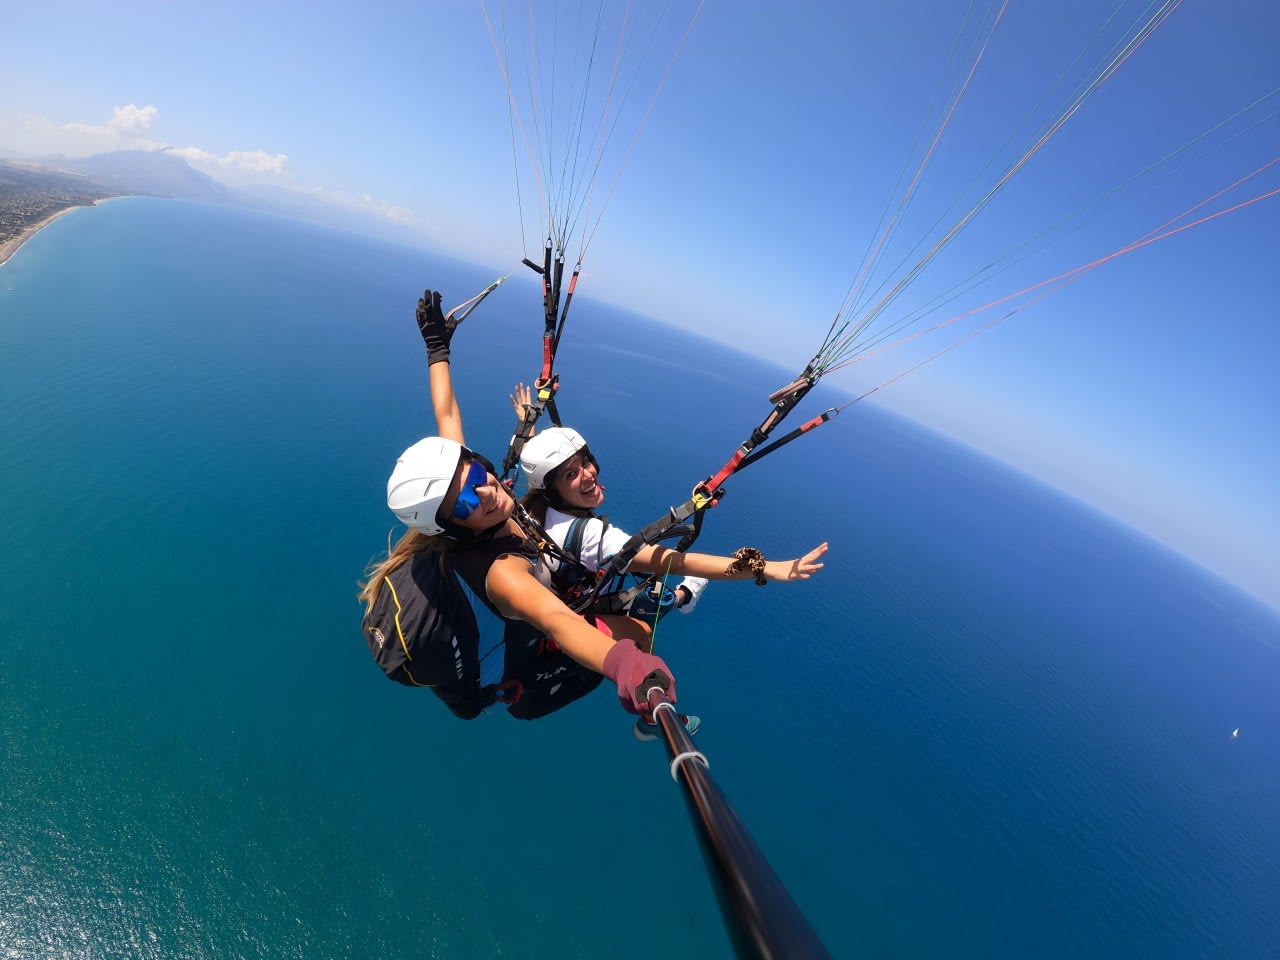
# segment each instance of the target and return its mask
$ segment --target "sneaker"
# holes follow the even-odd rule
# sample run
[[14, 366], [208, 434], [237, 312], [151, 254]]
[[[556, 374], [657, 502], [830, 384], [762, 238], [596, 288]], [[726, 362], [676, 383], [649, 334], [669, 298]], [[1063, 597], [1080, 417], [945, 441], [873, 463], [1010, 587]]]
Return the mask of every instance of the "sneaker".
[[[633, 734], [637, 740], [644, 742], [658, 739], [658, 729], [656, 723], [649, 723], [641, 717], [637, 719], [633, 729]], [[680, 714], [679, 717], [684, 726], [687, 733], [691, 737], [696, 734], [702, 722], [698, 716]]]

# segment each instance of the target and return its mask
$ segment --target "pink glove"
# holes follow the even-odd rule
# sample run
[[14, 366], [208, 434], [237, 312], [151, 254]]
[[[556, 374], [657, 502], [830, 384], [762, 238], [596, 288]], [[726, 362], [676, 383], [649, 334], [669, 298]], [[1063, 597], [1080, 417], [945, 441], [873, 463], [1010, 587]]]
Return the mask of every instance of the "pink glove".
[[664, 690], [668, 700], [674, 703], [676, 699], [675, 679], [667, 665], [657, 656], [640, 652], [631, 639], [616, 641], [603, 663], [603, 674], [617, 685], [620, 704], [626, 712], [652, 719], [652, 706], [645, 695], [649, 689], [656, 686]]

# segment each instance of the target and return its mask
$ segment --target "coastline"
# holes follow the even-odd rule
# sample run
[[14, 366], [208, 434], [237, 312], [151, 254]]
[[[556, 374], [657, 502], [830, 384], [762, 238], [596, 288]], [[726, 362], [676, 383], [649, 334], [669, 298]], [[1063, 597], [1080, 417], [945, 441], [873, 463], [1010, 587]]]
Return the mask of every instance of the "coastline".
[[27, 227], [16, 237], [0, 242], [0, 267], [4, 266], [22, 246], [28, 240], [40, 231], [58, 219], [76, 210], [90, 205], [94, 206], [111, 199], [118, 199], [113, 197], [94, 201], [90, 204], [79, 204], [66, 207]]

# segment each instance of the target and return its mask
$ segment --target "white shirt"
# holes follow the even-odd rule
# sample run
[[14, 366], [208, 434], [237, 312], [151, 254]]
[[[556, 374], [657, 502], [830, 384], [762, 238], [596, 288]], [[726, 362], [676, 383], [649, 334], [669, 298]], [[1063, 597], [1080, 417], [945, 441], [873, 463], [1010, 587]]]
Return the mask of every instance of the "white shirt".
[[[587, 568], [594, 572], [606, 565], [610, 559], [622, 549], [630, 538], [630, 534], [611, 524], [607, 526], [602, 519], [591, 517], [583, 524], [579, 559]], [[544, 528], [552, 540], [563, 548], [568, 537], [571, 525], [578, 518], [548, 506]], [[670, 587], [675, 590], [684, 585], [690, 597], [687, 603], [679, 608], [683, 612], [690, 611], [707, 582], [704, 578], [684, 577]]]
[[[604, 566], [612, 556], [618, 553], [630, 538], [628, 533], [612, 525], [606, 527], [604, 521], [599, 518], [590, 518], [583, 525], [579, 560], [594, 572]], [[551, 539], [563, 548], [571, 526], [577, 518], [548, 506], [544, 528]]]

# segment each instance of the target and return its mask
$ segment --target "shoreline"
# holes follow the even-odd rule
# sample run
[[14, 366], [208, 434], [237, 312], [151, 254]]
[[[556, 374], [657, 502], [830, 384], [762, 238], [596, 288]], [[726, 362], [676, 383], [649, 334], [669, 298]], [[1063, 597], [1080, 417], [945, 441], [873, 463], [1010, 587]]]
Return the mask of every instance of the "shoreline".
[[16, 237], [0, 242], [0, 267], [4, 266], [30, 238], [49, 225], [60, 218], [79, 209], [89, 206], [94, 206], [112, 199], [119, 199], [116, 197], [94, 200], [91, 204], [79, 204], [66, 207], [27, 227]]

